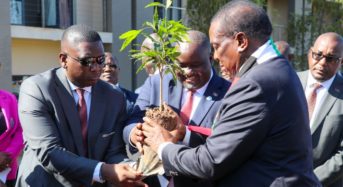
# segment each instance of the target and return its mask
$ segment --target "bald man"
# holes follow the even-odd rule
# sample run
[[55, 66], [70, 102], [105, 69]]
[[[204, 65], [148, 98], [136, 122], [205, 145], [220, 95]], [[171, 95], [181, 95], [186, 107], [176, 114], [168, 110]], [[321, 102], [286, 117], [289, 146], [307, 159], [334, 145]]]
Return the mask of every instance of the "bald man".
[[[274, 48], [270, 38], [272, 31], [272, 25], [265, 11], [260, 7], [248, 1], [230, 1], [219, 10], [212, 19], [209, 31], [210, 40], [214, 50], [214, 59], [223, 64], [235, 78], [229, 90], [223, 99], [216, 119], [213, 123], [212, 134], [207, 138], [205, 143], [194, 148], [178, 144], [172, 136], [155, 121], [145, 118], [145, 122], [141, 128], [145, 137], [141, 139], [157, 152], [162, 161], [166, 174], [171, 176], [184, 175], [197, 178], [214, 180], [217, 187], [291, 187], [311, 187], [320, 186], [313, 172], [311, 139], [307, 116], [306, 101], [299, 79], [289, 63], [283, 58], [279, 56]], [[182, 132], [182, 124], [178, 128]]]
[[[335, 187], [343, 187], [343, 98], [343, 76], [339, 73], [343, 59], [343, 38], [336, 33], [330, 32], [322, 34], [318, 37], [308, 53], [308, 60], [309, 70], [298, 73], [302, 83], [308, 103], [312, 100], [314, 101], [314, 106], [309, 106], [310, 125], [312, 137], [313, 153], [313, 158], [314, 172], [324, 186]], [[314, 94], [317, 97], [310, 97]], [[316, 89], [316, 84], [319, 87]]]
[[[178, 80], [175, 82], [171, 73], [165, 75], [163, 81], [164, 91], [162, 94], [165, 102], [175, 110], [178, 114], [182, 113], [182, 108], [186, 101], [187, 95], [193, 91], [193, 96], [192, 105], [189, 118], [185, 125], [199, 126], [209, 128], [211, 128], [222, 99], [229, 88], [229, 82], [217, 75], [211, 66], [210, 57], [210, 45], [208, 37], [202, 32], [193, 30], [188, 32], [190, 42], [184, 42], [179, 45], [180, 55], [178, 58], [179, 64], [187, 73], [184, 75], [178, 74]], [[155, 75], [149, 77], [145, 82], [135, 104], [134, 110], [132, 115], [128, 122], [129, 125], [124, 128], [124, 140], [131, 145], [131, 149], [137, 143], [136, 128], [143, 121], [143, 117], [147, 108], [160, 105], [159, 96], [160, 92], [159, 85], [160, 79], [159, 75]], [[203, 187], [211, 186], [211, 182], [206, 180], [198, 180], [181, 175], [173, 179], [174, 187], [183, 186], [199, 186]], [[204, 143], [206, 141], [206, 137], [196, 132], [191, 131], [187, 131], [186, 135], [180, 136], [180, 141], [191, 147]], [[169, 182], [160, 177], [161, 187], [165, 187]]]
[[64, 31], [61, 41], [61, 50], [59, 54], [59, 60], [61, 67], [49, 70], [26, 79], [21, 85], [19, 105], [19, 116], [22, 123], [25, 145], [23, 157], [20, 166], [16, 186], [47, 186], [51, 187], [94, 186], [107, 186], [106, 181], [117, 186], [130, 186], [143, 185], [142, 183], [133, 181], [139, 179], [140, 175], [126, 164], [117, 164], [126, 158], [125, 145], [122, 139], [122, 133], [124, 122], [126, 118], [126, 103], [122, 94], [115, 90], [108, 84], [99, 79], [105, 60], [103, 43], [98, 33], [86, 25], [74, 25]]

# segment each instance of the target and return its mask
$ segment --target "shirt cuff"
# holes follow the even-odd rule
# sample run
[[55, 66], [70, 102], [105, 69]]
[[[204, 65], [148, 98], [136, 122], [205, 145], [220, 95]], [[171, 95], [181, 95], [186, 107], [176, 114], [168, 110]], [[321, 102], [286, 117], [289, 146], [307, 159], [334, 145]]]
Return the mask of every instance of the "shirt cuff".
[[183, 140], [182, 141], [183, 144], [185, 145], [189, 145], [190, 140], [191, 132], [188, 128], [186, 128], [186, 132]]
[[93, 181], [100, 182], [100, 183], [104, 183], [105, 181], [105, 179], [104, 181], [101, 175], [101, 167], [103, 163], [104, 162], [99, 162], [96, 166], [93, 173]]
[[171, 142], [165, 142], [161, 144], [160, 144], [158, 148], [157, 153], [159, 157], [160, 160], [162, 160], [162, 155], [163, 149], [168, 145], [173, 143]]

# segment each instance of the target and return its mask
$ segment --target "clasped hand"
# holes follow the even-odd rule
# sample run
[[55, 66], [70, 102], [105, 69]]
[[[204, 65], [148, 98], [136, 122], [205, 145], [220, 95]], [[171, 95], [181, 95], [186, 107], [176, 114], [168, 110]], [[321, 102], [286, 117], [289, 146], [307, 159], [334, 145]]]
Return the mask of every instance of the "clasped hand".
[[145, 144], [149, 146], [153, 150], [154, 150], [156, 153], [158, 148], [162, 143], [169, 142], [175, 143], [179, 141], [182, 141], [185, 135], [186, 131], [186, 127], [185, 127], [177, 113], [173, 112], [173, 117], [177, 121], [177, 125], [175, 129], [171, 131], [169, 131], [163, 128], [161, 124], [160, 124], [156, 121], [147, 117], [143, 117], [144, 123], [141, 123], [137, 124], [135, 128], [134, 128], [130, 138], [132, 143], [135, 144], [135, 145], [140, 152], [143, 153], [142, 145]]

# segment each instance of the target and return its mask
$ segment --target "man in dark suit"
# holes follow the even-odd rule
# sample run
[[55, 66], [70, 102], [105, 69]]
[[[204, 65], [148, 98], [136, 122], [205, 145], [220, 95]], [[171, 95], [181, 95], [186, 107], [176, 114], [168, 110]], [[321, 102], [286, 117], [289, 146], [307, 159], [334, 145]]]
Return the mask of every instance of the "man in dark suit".
[[135, 93], [126, 89], [119, 85], [118, 77], [120, 70], [120, 69], [117, 58], [113, 56], [110, 52], [105, 52], [105, 63], [100, 79], [109, 83], [110, 83], [113, 88], [119, 91], [125, 96], [126, 102], [127, 113], [130, 114], [138, 96], [139, 95]]
[[104, 50], [102, 41], [98, 33], [85, 25], [74, 25], [65, 30], [62, 37], [59, 57], [61, 68], [55, 68], [26, 79], [21, 86], [19, 105], [19, 114], [22, 124], [25, 143], [24, 153], [19, 170], [17, 186], [47, 186], [51, 187], [74, 186], [105, 186], [104, 180], [112, 184], [127, 186], [142, 185], [142, 182], [133, 182], [141, 177], [126, 164], [117, 164], [126, 158], [124, 143], [122, 139], [123, 123], [126, 117], [125, 100], [121, 94], [99, 79], [104, 62]]
[[[174, 143], [176, 139], [167, 131], [150, 119], [145, 119], [142, 129], [145, 136], [144, 142], [157, 152], [162, 160], [166, 174], [174, 176], [182, 174], [187, 176], [215, 180], [216, 186], [235, 187], [262, 187], [271, 186], [275, 187], [284, 186], [307, 186], [311, 187], [320, 185], [313, 172], [312, 163], [311, 138], [307, 115], [306, 100], [299, 79], [288, 62], [283, 58], [278, 56], [270, 38], [272, 28], [269, 18], [263, 9], [248, 1], [231, 1], [220, 9], [212, 19], [209, 32], [211, 43], [214, 49], [214, 58], [224, 65], [236, 77], [223, 100], [211, 135], [207, 139], [205, 144], [192, 148]], [[186, 127], [178, 126], [181, 131]]]
[[[313, 107], [310, 121], [310, 125], [312, 137], [314, 171], [323, 186], [336, 187], [343, 187], [343, 122], [343, 80], [342, 76], [339, 72], [343, 59], [343, 37], [335, 33], [330, 33], [325, 33], [319, 36], [310, 50], [308, 54], [308, 60], [309, 70], [297, 73], [299, 76], [305, 91], [308, 102], [310, 103], [312, 92], [316, 95], [314, 106], [309, 106], [309, 112]], [[321, 86], [317, 89], [315, 91], [312, 86], [317, 84]]]
[[[194, 91], [192, 110], [189, 119], [186, 123], [188, 125], [210, 128], [223, 98], [229, 87], [229, 82], [217, 75], [211, 66], [210, 57], [210, 45], [209, 40], [205, 34], [198, 31], [188, 31], [190, 42], [180, 43], [179, 47], [181, 55], [177, 58], [181, 67], [188, 72], [185, 76], [179, 75], [176, 83], [171, 74], [166, 74], [163, 80], [164, 91], [162, 99], [178, 113], [180, 113], [182, 107], [186, 101], [187, 94], [190, 89]], [[124, 140], [129, 143], [136, 145], [136, 124], [142, 122], [145, 111], [148, 107], [160, 106], [159, 95], [159, 83], [160, 79], [159, 75], [155, 75], [149, 77], [145, 82], [142, 88], [134, 108], [133, 113], [129, 120], [129, 124], [124, 130]], [[182, 136], [179, 140], [192, 147], [196, 146], [205, 142], [205, 137], [199, 133], [187, 131], [186, 137]], [[174, 178], [174, 186], [209, 186], [208, 181], [198, 181], [179, 176]]]

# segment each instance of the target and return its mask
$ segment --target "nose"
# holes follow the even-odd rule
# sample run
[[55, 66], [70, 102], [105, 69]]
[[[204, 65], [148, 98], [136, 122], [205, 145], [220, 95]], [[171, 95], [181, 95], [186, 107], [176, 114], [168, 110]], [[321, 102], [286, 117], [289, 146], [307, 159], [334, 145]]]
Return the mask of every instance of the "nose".
[[327, 64], [326, 59], [324, 56], [323, 58], [321, 58], [318, 62], [318, 64], [322, 65], [320, 66], [325, 66]]
[[110, 66], [110, 64], [105, 64], [103, 67], [103, 71], [106, 72], [110, 72], [112, 70]]
[[218, 55], [216, 50], [214, 50], [213, 55], [213, 60], [219, 62], [219, 60]]

